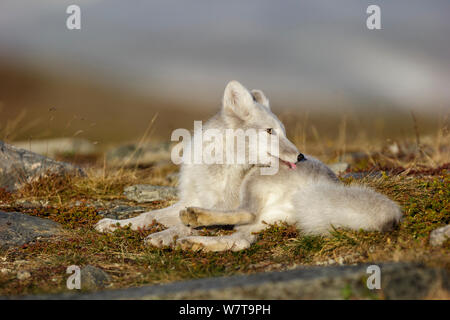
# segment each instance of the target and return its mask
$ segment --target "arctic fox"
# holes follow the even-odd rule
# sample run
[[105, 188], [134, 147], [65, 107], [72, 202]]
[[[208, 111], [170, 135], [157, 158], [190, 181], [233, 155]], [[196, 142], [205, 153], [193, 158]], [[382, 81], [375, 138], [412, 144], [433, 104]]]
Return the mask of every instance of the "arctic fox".
[[[113, 230], [118, 225], [122, 226], [131, 225], [132, 229], [144, 228], [156, 221], [168, 228], [163, 231], [149, 235], [145, 242], [156, 247], [176, 245], [184, 249], [215, 251], [231, 250], [236, 251], [248, 248], [256, 239], [255, 233], [265, 229], [270, 224], [282, 221], [297, 226], [304, 234], [327, 234], [333, 228], [348, 228], [357, 230], [384, 231], [390, 230], [400, 221], [402, 214], [398, 204], [367, 187], [354, 185], [347, 186], [341, 183], [334, 173], [323, 163], [309, 155], [302, 155], [291, 141], [287, 139], [284, 126], [271, 111], [268, 100], [261, 90], [248, 90], [237, 81], [230, 81], [225, 89], [221, 110], [204, 124], [204, 129], [216, 129], [223, 132], [227, 129], [249, 129], [265, 130], [267, 135], [276, 135], [279, 142], [278, 157], [269, 156], [276, 159], [279, 165], [277, 173], [272, 175], [262, 175], [259, 169], [267, 164], [199, 164], [185, 163], [181, 165], [179, 189], [180, 201], [170, 207], [144, 213], [134, 218], [121, 220], [103, 219], [96, 224], [96, 229], [101, 232]], [[210, 237], [198, 235], [197, 226], [234, 225], [235, 232], [231, 235]], [[255, 146], [250, 143], [246, 148], [246, 154]]]

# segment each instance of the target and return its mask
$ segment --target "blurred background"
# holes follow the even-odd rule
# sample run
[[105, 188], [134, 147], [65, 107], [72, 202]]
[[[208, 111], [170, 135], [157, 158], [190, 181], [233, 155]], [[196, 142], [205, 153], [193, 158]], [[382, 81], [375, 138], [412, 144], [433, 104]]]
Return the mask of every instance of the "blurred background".
[[[156, 116], [148, 134], [152, 139], [169, 140], [172, 129], [183, 127], [191, 130], [194, 120], [206, 119], [218, 110], [225, 85], [229, 80], [236, 79], [249, 88], [262, 89], [271, 100], [272, 108], [286, 123], [288, 131], [301, 140], [316, 138], [332, 140], [345, 129], [345, 139], [350, 140], [362, 135], [367, 139], [390, 139], [412, 135], [418, 127], [422, 135], [433, 131], [450, 111], [450, 2], [446, 0], [423, 1], [417, 0], [346, 0], [272, 1], [268, 0], [226, 1], [204, 0], [179, 1], [171, 0], [142, 1], [96, 0], [1, 0], [0, 8], [0, 139], [8, 141], [39, 139], [53, 137], [78, 137], [87, 139], [100, 146], [140, 139]], [[71, 3], [81, 6], [81, 30], [67, 30], [66, 25], [66, 9]], [[367, 30], [367, 7], [372, 4], [380, 5], [382, 30]]]

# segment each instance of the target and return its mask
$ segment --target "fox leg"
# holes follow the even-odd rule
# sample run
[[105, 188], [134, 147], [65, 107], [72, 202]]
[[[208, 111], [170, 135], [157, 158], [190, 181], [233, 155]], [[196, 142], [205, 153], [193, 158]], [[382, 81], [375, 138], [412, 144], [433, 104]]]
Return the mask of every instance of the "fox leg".
[[225, 236], [190, 236], [178, 239], [175, 243], [179, 246], [184, 250], [205, 251], [215, 251], [213, 252], [230, 250], [235, 251], [239, 251], [247, 248], [251, 246], [256, 240], [256, 235], [249, 233], [243, 233], [237, 232], [233, 234]]
[[186, 226], [195, 227], [203, 226], [222, 225], [239, 225], [248, 224], [254, 222], [255, 218], [254, 214], [245, 210], [241, 209], [226, 211], [210, 209], [201, 208], [197, 207], [188, 207], [185, 209], [180, 211], [179, 215], [181, 220]]
[[112, 231], [118, 227], [116, 226], [122, 227], [130, 225], [132, 230], [145, 229], [146, 226], [151, 225], [155, 221], [162, 224], [166, 227], [170, 227], [178, 225], [182, 225], [178, 214], [180, 210], [185, 207], [182, 203], [177, 203], [173, 205], [166, 208], [161, 209], [147, 212], [143, 213], [136, 217], [128, 219], [118, 220], [110, 219], [106, 218], [101, 220], [95, 225], [95, 229], [100, 232], [107, 232]]
[[180, 223], [177, 225], [172, 226], [165, 230], [148, 235], [145, 239], [145, 244], [160, 248], [162, 247], [171, 246], [175, 243], [177, 239], [190, 236], [197, 235], [198, 231]]
[[[158, 247], [170, 246], [176, 243], [185, 249], [193, 248], [195, 251], [199, 248], [203, 248], [208, 251], [241, 250], [251, 245], [253, 241], [253, 236], [249, 233], [236, 233], [230, 236], [218, 237], [209, 237], [197, 236], [198, 232], [192, 227], [218, 225], [239, 225], [251, 223], [255, 221], [255, 215], [245, 210], [238, 210], [224, 211], [194, 207], [189, 207], [178, 211], [175, 217], [177, 222], [170, 225], [168, 229], [155, 233], [149, 235], [145, 240], [146, 244]], [[169, 216], [173, 218], [173, 213]], [[181, 239], [185, 240], [179, 241]]]
[[227, 251], [225, 250], [239, 251], [248, 248], [256, 241], [257, 237], [255, 233], [264, 229], [268, 226], [258, 221], [256, 224], [244, 225], [236, 227], [236, 232], [230, 235], [222, 236], [196, 236], [198, 235], [189, 236], [177, 239], [176, 243], [182, 250], [207, 251]]
[[[218, 237], [209, 237], [197, 236], [197, 231], [193, 227], [217, 225], [236, 225], [252, 223], [255, 219], [255, 215], [244, 210], [223, 211], [196, 207], [189, 207], [179, 211], [178, 223], [163, 231], [149, 235], [145, 240], [146, 243], [157, 247], [161, 247], [173, 245], [176, 241], [182, 248], [187, 249], [193, 246], [194, 251], [201, 247], [209, 251], [221, 251], [230, 249], [235, 250], [241, 250], [251, 245], [252, 236], [248, 233], [237, 233], [230, 236]], [[185, 239], [178, 242], [177, 239]]]

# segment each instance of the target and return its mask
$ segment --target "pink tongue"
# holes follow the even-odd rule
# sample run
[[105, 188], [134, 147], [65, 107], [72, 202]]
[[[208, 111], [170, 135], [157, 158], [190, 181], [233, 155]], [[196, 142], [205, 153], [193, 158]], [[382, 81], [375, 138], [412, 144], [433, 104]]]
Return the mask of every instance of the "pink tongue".
[[288, 162], [287, 163], [290, 168], [291, 169], [295, 169], [296, 168], [296, 164]]

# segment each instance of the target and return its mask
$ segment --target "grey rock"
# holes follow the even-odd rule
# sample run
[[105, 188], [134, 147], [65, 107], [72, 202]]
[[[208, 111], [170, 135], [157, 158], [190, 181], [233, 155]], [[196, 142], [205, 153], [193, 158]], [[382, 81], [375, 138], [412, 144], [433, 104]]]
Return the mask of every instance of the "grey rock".
[[161, 143], [152, 143], [146, 144], [139, 146], [135, 144], [130, 144], [121, 146], [111, 150], [107, 152], [106, 157], [107, 161], [113, 165], [115, 164], [122, 165], [122, 164], [135, 165], [140, 164], [138, 165], [152, 164], [163, 161], [167, 161], [171, 159], [170, 154], [170, 143], [166, 142]]
[[0, 248], [7, 248], [15, 246], [20, 246], [41, 237], [48, 237], [59, 234], [62, 230], [62, 227], [57, 223], [53, 221], [16, 212], [6, 212], [0, 211]]
[[385, 272], [381, 268], [381, 277], [382, 281], [381, 286], [386, 299], [395, 300], [423, 299], [437, 291], [441, 290], [446, 292], [448, 296], [450, 292], [450, 280], [448, 277], [448, 271], [444, 269], [438, 269], [430, 268], [420, 265], [401, 263], [402, 266], [389, 272]]
[[81, 269], [80, 276], [81, 274], [81, 289], [90, 290], [94, 290], [104, 288], [108, 285], [111, 280], [110, 276], [105, 272], [101, 269], [90, 265], [87, 265]]
[[450, 225], [447, 225], [434, 230], [430, 233], [430, 244], [433, 246], [439, 246], [443, 244], [447, 239], [450, 239]]
[[95, 145], [91, 142], [85, 139], [79, 138], [54, 138], [52, 139], [47, 139], [26, 141], [22, 141], [12, 142], [14, 146], [39, 154], [52, 157], [59, 154], [79, 154], [83, 155], [95, 153], [96, 149]]
[[110, 205], [111, 207], [115, 206], [111, 203], [114, 201], [105, 201], [107, 202], [96, 200], [88, 200], [82, 201], [76, 200], [78, 201], [74, 201], [67, 203], [68, 208], [69, 207], [88, 207], [100, 209], [100, 208], [104, 208], [106, 204], [112, 204]]
[[44, 206], [48, 206], [49, 202], [48, 200], [29, 200], [19, 199], [14, 202], [15, 204], [15, 205], [26, 208], [39, 208]]
[[269, 272], [256, 274], [191, 280], [163, 285], [144, 286], [135, 288], [111, 290], [87, 294], [77, 294], [71, 293], [55, 295], [30, 296], [25, 299], [343, 299], [347, 298], [370, 299], [383, 297], [389, 299], [423, 299], [434, 293], [434, 289], [448, 292], [450, 288], [447, 270], [431, 268], [419, 264], [405, 263], [388, 263], [386, 264], [378, 264], [381, 270], [381, 289], [369, 290], [366, 284], [370, 274], [366, 272], [369, 265], [347, 266], [307, 267], [286, 271]]
[[177, 197], [177, 189], [174, 187], [161, 186], [149, 185], [135, 185], [124, 188], [124, 194], [127, 198], [127, 199], [135, 201], [139, 203], [152, 202], [152, 201], [173, 199]]
[[106, 210], [99, 211], [98, 214], [106, 218], [115, 219], [124, 219], [129, 218], [132, 214], [144, 212], [146, 208], [138, 206], [117, 205], [116, 207]]
[[337, 175], [339, 175], [341, 173], [346, 171], [349, 166], [349, 164], [345, 162], [336, 162], [338, 163], [329, 164], [328, 167]]
[[67, 163], [59, 162], [26, 150], [17, 148], [0, 141], [0, 188], [4, 188], [8, 191], [13, 191], [18, 189], [25, 184], [50, 174], [64, 175], [71, 174], [85, 175], [85, 173], [79, 168]]

